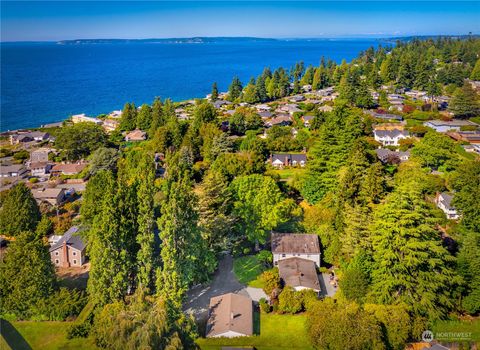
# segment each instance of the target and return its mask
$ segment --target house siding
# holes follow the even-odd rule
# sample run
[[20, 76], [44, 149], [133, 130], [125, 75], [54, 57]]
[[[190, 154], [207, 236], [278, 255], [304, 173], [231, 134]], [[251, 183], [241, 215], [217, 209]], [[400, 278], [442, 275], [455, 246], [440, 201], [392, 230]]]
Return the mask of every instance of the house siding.
[[320, 268], [320, 255], [322, 254], [307, 254], [287, 253], [274, 253], [273, 255], [273, 259], [274, 265], [278, 265], [278, 261], [290, 258], [292, 258], [296, 257], [308, 260], [315, 262], [316, 266]]

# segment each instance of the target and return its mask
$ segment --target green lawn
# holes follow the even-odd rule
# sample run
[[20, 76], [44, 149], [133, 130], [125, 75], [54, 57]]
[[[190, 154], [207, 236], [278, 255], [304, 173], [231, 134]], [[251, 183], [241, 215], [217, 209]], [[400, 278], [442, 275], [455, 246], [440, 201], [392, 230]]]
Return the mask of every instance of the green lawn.
[[0, 349], [25, 350], [31, 349], [34, 350], [72, 350], [97, 349], [89, 339], [79, 338], [70, 340], [66, 339], [66, 330], [72, 322], [52, 322], [54, 321], [44, 322], [27, 321], [17, 322], [7, 322], [1, 319], [1, 329], [2, 337], [0, 337]]
[[297, 175], [298, 176], [303, 175], [305, 172], [305, 168], [287, 168], [283, 169], [276, 169], [271, 171], [272, 173], [277, 174], [279, 175], [281, 180], [285, 180], [290, 179]]
[[[472, 320], [459, 320], [437, 321], [434, 326], [432, 330], [434, 334], [439, 333], [444, 333], [448, 332], [453, 333], [471, 333], [470, 335], [471, 341], [480, 342], [480, 319], [476, 318], [478, 319]], [[449, 339], [445, 339], [446, 341]]]
[[219, 350], [223, 346], [231, 345], [232, 346], [254, 346], [259, 350], [289, 349], [300, 350], [312, 350], [305, 327], [306, 315], [289, 315], [261, 314], [260, 321], [260, 335], [249, 337], [240, 337], [231, 339], [225, 338], [201, 338], [197, 340], [197, 344], [204, 350]]
[[248, 285], [253, 287], [262, 288], [262, 282], [258, 278], [264, 270], [262, 263], [260, 263], [255, 255], [248, 256], [240, 257], [234, 259], [233, 269], [236, 276], [240, 283]]

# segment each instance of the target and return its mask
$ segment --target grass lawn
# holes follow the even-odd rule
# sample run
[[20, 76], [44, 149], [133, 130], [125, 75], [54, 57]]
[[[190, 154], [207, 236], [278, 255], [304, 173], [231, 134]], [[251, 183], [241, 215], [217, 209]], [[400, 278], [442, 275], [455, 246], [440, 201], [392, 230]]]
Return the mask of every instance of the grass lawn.
[[201, 338], [197, 340], [197, 344], [204, 350], [219, 350], [223, 346], [231, 345], [232, 346], [254, 346], [259, 350], [289, 349], [300, 350], [312, 350], [305, 327], [306, 315], [289, 315], [261, 314], [260, 321], [260, 335], [249, 337], [240, 337], [231, 339], [225, 338]]
[[258, 278], [264, 270], [262, 263], [260, 263], [255, 255], [248, 256], [240, 257], [234, 259], [233, 268], [235, 274], [240, 283], [248, 285], [253, 287], [262, 288], [262, 282]]
[[303, 175], [305, 172], [305, 168], [287, 168], [283, 169], [276, 169], [271, 171], [272, 173], [277, 174], [279, 175], [281, 180], [286, 180], [292, 178], [297, 175], [298, 176]]
[[[457, 320], [437, 321], [434, 325], [432, 330], [434, 334], [439, 333], [451, 332], [452, 333], [471, 333], [470, 335], [471, 341], [480, 342], [480, 319], [479, 318], [472, 320]], [[446, 342], [450, 339], [445, 339]]]
[[66, 330], [72, 322], [52, 322], [54, 321], [44, 322], [27, 321], [17, 322], [7, 322], [1, 319], [1, 326], [0, 349], [25, 350], [31, 349], [34, 350], [55, 350], [59, 349], [66, 350], [96, 349], [95, 345], [88, 339], [80, 338], [70, 340], [66, 339]]

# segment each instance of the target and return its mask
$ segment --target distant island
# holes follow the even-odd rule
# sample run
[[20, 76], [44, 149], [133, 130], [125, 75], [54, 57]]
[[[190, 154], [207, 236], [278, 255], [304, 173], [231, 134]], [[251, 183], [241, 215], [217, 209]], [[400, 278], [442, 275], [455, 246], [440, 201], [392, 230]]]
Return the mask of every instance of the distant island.
[[277, 41], [278, 39], [269, 38], [247, 37], [192, 37], [188, 38], [160, 38], [138, 39], [85, 39], [63, 40], [57, 42], [57, 44], [65, 45], [90, 44], [106, 44], [129, 43], [150, 43], [173, 44], [178, 43], [182, 44], [213, 43], [233, 41], [243, 41], [247, 42], [258, 41], [262, 42], [271, 41]]

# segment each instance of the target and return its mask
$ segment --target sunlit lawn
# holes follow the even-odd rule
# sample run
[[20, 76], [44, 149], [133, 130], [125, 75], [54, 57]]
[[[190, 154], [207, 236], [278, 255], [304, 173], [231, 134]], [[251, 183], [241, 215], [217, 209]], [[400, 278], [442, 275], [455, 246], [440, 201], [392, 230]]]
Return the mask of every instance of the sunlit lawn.
[[314, 349], [310, 344], [305, 327], [306, 315], [289, 315], [261, 314], [260, 321], [260, 335], [251, 337], [225, 338], [201, 338], [197, 340], [197, 344], [199, 344], [202, 350], [219, 350], [223, 346], [255, 346], [256, 349], [261, 350], [286, 349], [299, 350], [309, 350]]
[[290, 179], [297, 175], [298, 176], [299, 176], [305, 173], [305, 168], [287, 168], [283, 169], [278, 169], [272, 170], [272, 173], [277, 174], [279, 175], [281, 180], [285, 180]]
[[260, 263], [255, 255], [251, 255], [249, 256], [240, 257], [234, 259], [233, 269], [236, 276], [240, 283], [248, 285], [253, 287], [262, 288], [262, 283], [258, 278], [264, 270], [262, 263]]

